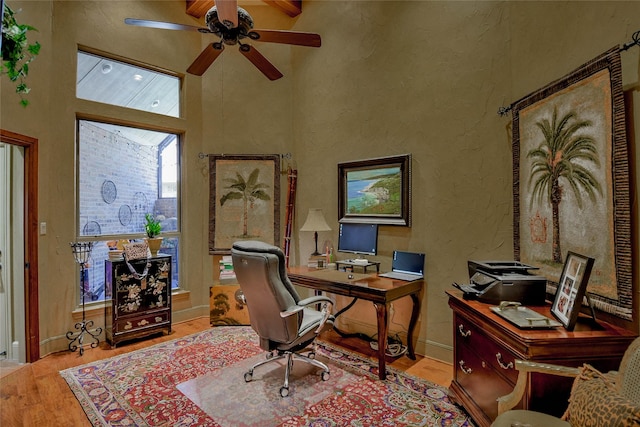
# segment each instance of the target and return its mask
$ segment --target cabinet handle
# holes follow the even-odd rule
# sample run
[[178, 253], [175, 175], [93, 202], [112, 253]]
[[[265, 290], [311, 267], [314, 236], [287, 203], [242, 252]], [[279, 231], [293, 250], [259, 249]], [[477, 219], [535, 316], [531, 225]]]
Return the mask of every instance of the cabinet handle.
[[466, 367], [465, 362], [462, 360], [460, 360], [459, 363], [459, 365], [463, 373], [467, 374], [471, 374], [473, 372], [471, 368]]
[[496, 355], [496, 359], [499, 365], [502, 369], [507, 370], [513, 368], [513, 362], [509, 362], [509, 363], [505, 365], [502, 361], [502, 357], [501, 353], [498, 352]]
[[471, 334], [471, 330], [464, 331], [464, 327], [463, 324], [459, 324], [458, 328], [459, 332], [462, 337], [469, 337]]

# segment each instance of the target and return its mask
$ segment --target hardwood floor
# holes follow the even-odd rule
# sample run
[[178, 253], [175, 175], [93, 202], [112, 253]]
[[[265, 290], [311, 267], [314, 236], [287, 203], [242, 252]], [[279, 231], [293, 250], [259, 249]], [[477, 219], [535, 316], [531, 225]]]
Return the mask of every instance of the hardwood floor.
[[[125, 353], [201, 331], [210, 327], [208, 318], [201, 318], [186, 322], [172, 324], [173, 333], [124, 344], [115, 350], [102, 341], [99, 347], [94, 349], [86, 349], [81, 358], [77, 352], [73, 353], [67, 351], [49, 355], [33, 363], [11, 368], [0, 367], [0, 427], [91, 426], [78, 402], [63, 378], [59, 374], [60, 370]], [[387, 363], [396, 368], [447, 387], [452, 378], [452, 368], [450, 364], [419, 356], [414, 362], [405, 356], [394, 359], [388, 358]], [[330, 332], [321, 338], [340, 345], [350, 350], [374, 358], [376, 353], [363, 341], [356, 338], [343, 338], [334, 332]]]

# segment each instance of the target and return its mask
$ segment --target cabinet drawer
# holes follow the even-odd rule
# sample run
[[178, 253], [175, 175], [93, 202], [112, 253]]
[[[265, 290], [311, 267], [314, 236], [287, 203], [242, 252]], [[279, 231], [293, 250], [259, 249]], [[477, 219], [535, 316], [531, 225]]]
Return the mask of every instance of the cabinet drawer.
[[158, 326], [169, 323], [170, 321], [170, 312], [166, 309], [165, 311], [157, 312], [138, 317], [133, 317], [124, 319], [120, 317], [114, 325], [114, 334], [135, 331]]
[[497, 416], [497, 398], [505, 395], [509, 393], [513, 390], [513, 384], [497, 373], [494, 367], [486, 361], [482, 359], [473, 351], [465, 345], [457, 347], [457, 359], [455, 362], [455, 380], [470, 396], [479, 408], [492, 420]]
[[478, 358], [491, 365], [495, 370], [503, 375], [514, 384], [517, 379], [518, 373], [515, 369], [515, 355], [510, 351], [499, 345], [477, 327], [470, 322], [465, 318], [457, 315], [455, 316], [456, 334], [456, 346], [464, 346], [477, 354]]

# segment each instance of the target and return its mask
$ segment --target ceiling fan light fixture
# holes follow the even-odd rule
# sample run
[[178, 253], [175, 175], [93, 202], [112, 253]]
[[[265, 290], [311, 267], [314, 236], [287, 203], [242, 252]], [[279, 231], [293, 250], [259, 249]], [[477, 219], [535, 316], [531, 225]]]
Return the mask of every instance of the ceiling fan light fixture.
[[205, 14], [205, 23], [209, 30], [218, 36], [224, 38], [226, 43], [228, 39], [233, 42], [234, 45], [237, 41], [238, 35], [246, 35], [254, 26], [253, 20], [249, 13], [244, 9], [240, 7], [237, 7], [238, 19], [238, 26], [234, 28], [230, 26], [228, 21], [222, 22], [219, 16], [218, 11], [216, 6], [214, 6]]
[[321, 39], [319, 34], [282, 30], [253, 29], [254, 25], [253, 19], [245, 9], [237, 6], [237, 0], [216, 0], [216, 5], [207, 11], [205, 18], [206, 27], [202, 27], [180, 24], [129, 18], [124, 19], [126, 24], [161, 29], [196, 31], [203, 34], [213, 34], [219, 37], [219, 41], [207, 45], [187, 69], [188, 74], [201, 76], [222, 53], [225, 45], [239, 45], [239, 51], [243, 55], [270, 80], [276, 80], [284, 75], [265, 57], [254, 47], [241, 42], [246, 38], [255, 41], [312, 47], [321, 47]]

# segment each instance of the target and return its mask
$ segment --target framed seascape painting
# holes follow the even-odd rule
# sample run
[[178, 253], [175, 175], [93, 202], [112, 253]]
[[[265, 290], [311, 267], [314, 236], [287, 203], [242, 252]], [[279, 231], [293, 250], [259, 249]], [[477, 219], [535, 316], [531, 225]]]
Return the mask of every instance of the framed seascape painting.
[[259, 240], [277, 246], [279, 242], [280, 214], [280, 170], [279, 155], [209, 155], [210, 169], [209, 220], [209, 254], [229, 254], [233, 242], [240, 240]]
[[407, 226], [411, 226], [411, 154], [340, 163], [338, 163], [338, 194], [339, 222], [345, 222], [369, 223]]
[[570, 331], [574, 329], [582, 304], [591, 272], [595, 260], [569, 251], [566, 258], [562, 272], [559, 279], [557, 292], [550, 312], [559, 320], [566, 329]]
[[590, 254], [596, 259], [587, 291], [597, 309], [623, 319], [633, 321], [632, 258], [629, 160], [625, 126], [625, 113], [619, 49], [615, 47], [569, 74], [513, 104], [513, 163], [514, 257], [524, 263], [540, 267], [539, 274], [549, 279], [548, 294], [554, 295], [562, 278], [564, 256], [571, 251]]

